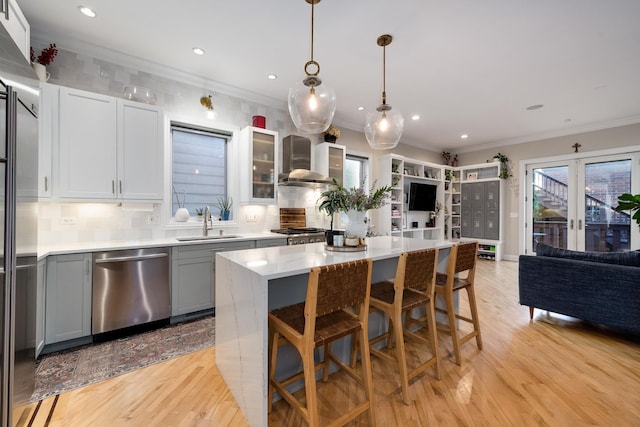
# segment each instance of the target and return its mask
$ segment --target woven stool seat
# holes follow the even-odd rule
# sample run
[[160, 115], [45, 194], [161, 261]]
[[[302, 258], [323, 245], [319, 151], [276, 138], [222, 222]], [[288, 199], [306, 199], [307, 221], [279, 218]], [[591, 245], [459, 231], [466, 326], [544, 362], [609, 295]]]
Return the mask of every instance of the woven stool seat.
[[[372, 284], [371, 291], [371, 298], [390, 304], [394, 303], [395, 293], [393, 282], [386, 281], [384, 282], [379, 282]], [[423, 294], [409, 289], [403, 289], [402, 307], [402, 311], [404, 311], [412, 309], [428, 303], [429, 298]]]
[[[316, 347], [321, 346], [328, 342], [338, 339], [356, 332], [360, 329], [361, 325], [357, 319], [343, 311], [338, 311], [333, 313], [317, 317], [314, 338], [314, 343]], [[279, 319], [294, 329], [298, 333], [303, 334], [305, 323], [304, 311], [305, 303], [300, 303], [271, 311], [271, 315]]]

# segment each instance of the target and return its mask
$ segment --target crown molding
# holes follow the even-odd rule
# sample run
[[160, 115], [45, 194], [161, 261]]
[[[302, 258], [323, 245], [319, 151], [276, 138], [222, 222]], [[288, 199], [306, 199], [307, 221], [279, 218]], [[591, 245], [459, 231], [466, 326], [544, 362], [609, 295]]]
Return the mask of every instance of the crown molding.
[[54, 34], [32, 31], [32, 40], [41, 43], [46, 44], [45, 40], [57, 40], [58, 47], [72, 52], [112, 62], [118, 65], [149, 73], [161, 77], [198, 87], [206, 86], [210, 90], [238, 98], [243, 99], [286, 111], [288, 107], [286, 103], [280, 100], [230, 85], [198, 75], [182, 71], [175, 68], [128, 55], [121, 52], [69, 37], [61, 33]]
[[474, 145], [467, 148], [452, 150], [458, 153], [463, 153], [474, 152], [492, 148], [514, 145], [544, 140], [553, 138], [580, 134], [583, 133], [631, 125], [640, 123], [640, 115], [636, 115], [620, 119], [593, 123], [562, 129], [558, 129], [526, 136], [505, 139], [485, 144]]

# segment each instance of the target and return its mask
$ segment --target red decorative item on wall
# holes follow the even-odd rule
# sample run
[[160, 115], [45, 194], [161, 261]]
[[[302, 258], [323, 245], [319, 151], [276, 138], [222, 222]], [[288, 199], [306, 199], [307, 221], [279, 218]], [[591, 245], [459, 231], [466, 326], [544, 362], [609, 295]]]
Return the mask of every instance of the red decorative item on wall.
[[266, 127], [266, 118], [263, 116], [256, 115], [258, 116], [252, 116], [252, 126], [265, 129]]

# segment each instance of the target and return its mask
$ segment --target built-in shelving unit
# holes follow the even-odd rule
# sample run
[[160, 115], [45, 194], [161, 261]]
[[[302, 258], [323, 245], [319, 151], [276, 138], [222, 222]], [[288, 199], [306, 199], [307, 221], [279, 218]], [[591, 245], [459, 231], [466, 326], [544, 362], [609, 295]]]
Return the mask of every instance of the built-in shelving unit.
[[[401, 235], [411, 237], [430, 239], [444, 239], [445, 220], [443, 209], [445, 201], [443, 166], [425, 162], [419, 162], [396, 155], [385, 155], [380, 160], [380, 185], [390, 185], [392, 189], [390, 203], [379, 209], [379, 233], [385, 235]], [[436, 200], [437, 208], [433, 211], [409, 210], [409, 196], [412, 183], [430, 184], [436, 187]]]
[[[479, 241], [479, 257], [498, 260], [502, 259], [502, 223], [501, 204], [503, 188], [502, 181], [499, 177], [500, 169], [499, 163], [488, 163], [457, 167], [421, 162], [391, 154], [380, 157], [380, 184], [392, 186], [391, 202], [379, 209], [379, 233], [385, 235], [396, 235], [428, 239], [445, 239], [449, 240], [472, 239]], [[423, 183], [437, 186], [437, 207], [435, 211], [415, 211], [409, 209], [409, 198], [411, 183]]]

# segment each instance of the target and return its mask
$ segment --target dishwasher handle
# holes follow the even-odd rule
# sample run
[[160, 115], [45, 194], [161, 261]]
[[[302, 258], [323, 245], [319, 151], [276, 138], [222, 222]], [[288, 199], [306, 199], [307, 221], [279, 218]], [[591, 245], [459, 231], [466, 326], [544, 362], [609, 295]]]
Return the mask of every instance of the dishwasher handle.
[[100, 259], [96, 259], [94, 263], [98, 264], [120, 262], [136, 261], [168, 257], [168, 253], [159, 253], [157, 254], [153, 254], [134, 256], [117, 257]]

